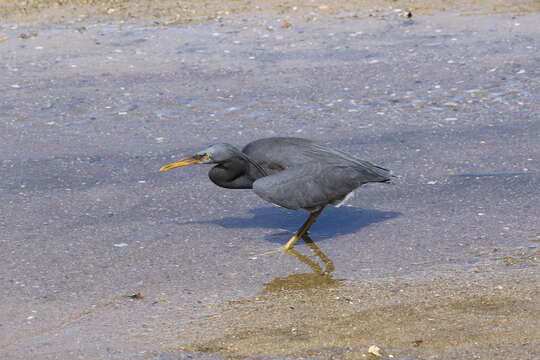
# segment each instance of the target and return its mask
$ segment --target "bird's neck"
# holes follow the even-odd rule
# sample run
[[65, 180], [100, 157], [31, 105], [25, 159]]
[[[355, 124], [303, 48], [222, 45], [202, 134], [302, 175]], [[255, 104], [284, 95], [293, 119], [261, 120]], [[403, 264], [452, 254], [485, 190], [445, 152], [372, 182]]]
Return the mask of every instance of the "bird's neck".
[[251, 189], [254, 181], [260, 176], [252, 175], [258, 171], [250, 168], [252, 167], [249, 161], [242, 157], [234, 157], [223, 163], [217, 165], [210, 170], [209, 175], [210, 180], [220, 187], [235, 189]]

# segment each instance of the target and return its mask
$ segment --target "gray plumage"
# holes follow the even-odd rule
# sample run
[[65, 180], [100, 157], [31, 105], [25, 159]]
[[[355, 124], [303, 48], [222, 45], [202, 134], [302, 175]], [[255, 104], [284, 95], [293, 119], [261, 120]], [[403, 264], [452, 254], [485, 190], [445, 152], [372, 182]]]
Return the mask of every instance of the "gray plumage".
[[327, 204], [335, 204], [340, 202], [350, 193], [360, 186], [370, 182], [388, 182], [391, 176], [390, 171], [367, 161], [358, 159], [346, 153], [329, 148], [307, 139], [278, 137], [257, 140], [244, 147], [241, 151], [267, 171], [268, 176], [257, 178], [252, 185], [254, 192], [263, 199], [277, 205], [290, 209], [297, 209], [304, 208], [310, 210], [318, 208]]
[[326, 147], [310, 140], [290, 137], [274, 137], [259, 140], [249, 143], [241, 151], [229, 144], [221, 143], [215, 144], [189, 157], [162, 167], [162, 171], [193, 164], [216, 164], [209, 172], [209, 178], [218, 186], [235, 189], [252, 189], [261, 198], [276, 205], [293, 210], [303, 208], [311, 212], [303, 226], [296, 232], [281, 250], [289, 251], [300, 237], [304, 236], [327, 204], [337, 205], [359, 186], [372, 182], [389, 182], [391, 175], [390, 171], [366, 161], [358, 159], [346, 153]]

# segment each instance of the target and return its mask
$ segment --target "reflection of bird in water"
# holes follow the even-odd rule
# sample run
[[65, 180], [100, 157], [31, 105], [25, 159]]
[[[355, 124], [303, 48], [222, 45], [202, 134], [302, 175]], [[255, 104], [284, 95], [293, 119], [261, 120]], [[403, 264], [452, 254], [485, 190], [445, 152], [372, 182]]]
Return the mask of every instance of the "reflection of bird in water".
[[292, 274], [285, 277], [277, 278], [265, 284], [262, 293], [276, 292], [284, 290], [301, 290], [317, 288], [319, 289], [336, 287], [341, 285], [342, 280], [332, 278], [332, 273], [335, 268], [332, 260], [323, 253], [306, 233], [302, 237], [311, 249], [324, 265], [324, 269], [315, 261], [309, 257], [301, 254], [294, 249], [287, 250], [287, 253], [295, 257], [310, 267], [314, 272], [310, 273]]
[[361, 185], [372, 182], [389, 182], [391, 176], [390, 171], [366, 161], [358, 159], [346, 153], [329, 148], [306, 139], [296, 138], [274, 137], [259, 140], [249, 143], [241, 151], [231, 145], [223, 143], [215, 144], [188, 158], [163, 166], [160, 170], [168, 170], [178, 167], [194, 164], [218, 164], [209, 171], [209, 178], [218, 186], [234, 189], [253, 189], [256, 194], [266, 201], [285, 208], [297, 210], [301, 208], [308, 210], [311, 214], [307, 220], [282, 249], [290, 250], [297, 240], [303, 236], [328, 204], [339, 205], [353, 191]]

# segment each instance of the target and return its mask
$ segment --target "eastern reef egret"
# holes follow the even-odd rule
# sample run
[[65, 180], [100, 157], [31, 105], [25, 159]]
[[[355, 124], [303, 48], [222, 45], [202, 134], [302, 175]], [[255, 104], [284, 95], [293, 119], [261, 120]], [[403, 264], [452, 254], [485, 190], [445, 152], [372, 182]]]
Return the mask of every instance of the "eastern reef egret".
[[311, 213], [308, 219], [292, 237], [282, 249], [289, 250], [305, 234], [321, 213], [326, 205], [339, 205], [352, 192], [361, 185], [372, 182], [389, 182], [392, 176], [389, 170], [340, 151], [335, 150], [307, 139], [288, 137], [271, 137], [254, 141], [245, 146], [241, 151], [229, 144], [223, 143], [214, 144], [188, 158], [160, 167], [162, 171], [193, 164], [217, 164], [209, 172], [209, 179], [220, 187], [232, 189], [253, 189], [258, 196], [271, 203], [284, 208], [296, 210], [303, 208]]

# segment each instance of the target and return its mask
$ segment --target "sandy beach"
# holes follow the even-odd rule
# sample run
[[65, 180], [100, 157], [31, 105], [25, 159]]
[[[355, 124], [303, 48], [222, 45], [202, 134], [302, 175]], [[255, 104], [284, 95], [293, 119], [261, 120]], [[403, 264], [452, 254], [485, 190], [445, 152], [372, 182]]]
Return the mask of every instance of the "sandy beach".
[[[0, 88], [0, 250], [0, 358], [5, 359], [502, 359], [531, 360], [540, 358], [540, 209], [538, 205], [540, 114], [540, 2], [536, 1], [359, 1], [294, 2], [268, 1], [0, 1]], [[297, 136], [310, 138], [392, 169], [398, 176], [391, 185], [375, 184], [360, 188], [346, 206], [327, 209], [309, 232], [313, 243], [299, 243], [293, 252], [258, 256], [282, 246], [307, 215], [270, 206], [252, 192], [219, 189], [208, 180], [206, 166], [159, 173], [160, 166], [221, 141], [241, 146], [255, 139], [270, 136]]]

